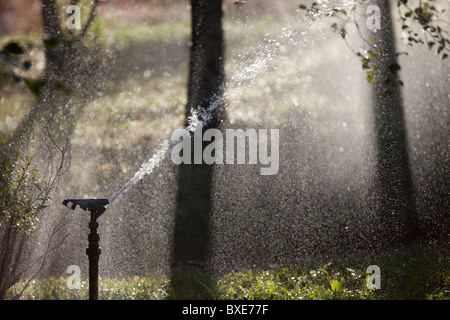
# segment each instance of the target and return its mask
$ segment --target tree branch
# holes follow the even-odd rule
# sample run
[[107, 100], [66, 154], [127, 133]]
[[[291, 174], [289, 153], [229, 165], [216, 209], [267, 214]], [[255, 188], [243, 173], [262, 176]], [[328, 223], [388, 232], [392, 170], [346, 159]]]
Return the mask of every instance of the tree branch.
[[58, 8], [55, 0], [42, 0], [42, 10], [41, 10], [43, 25], [44, 33], [52, 38], [60, 36], [62, 31], [61, 31], [59, 15], [58, 14]]
[[90, 26], [96, 13], [96, 8], [97, 6], [99, 1], [98, 0], [94, 0], [90, 14], [87, 21], [83, 27], [78, 37], [79, 40], [82, 40], [86, 34], [86, 33]]

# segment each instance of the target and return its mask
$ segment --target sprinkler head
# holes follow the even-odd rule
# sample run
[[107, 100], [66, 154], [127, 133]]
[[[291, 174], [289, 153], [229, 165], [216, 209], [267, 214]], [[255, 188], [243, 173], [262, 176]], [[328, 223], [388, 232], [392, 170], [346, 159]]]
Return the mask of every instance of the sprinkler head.
[[69, 207], [69, 202], [73, 203], [72, 204], [70, 208], [75, 211], [76, 206], [79, 205], [81, 209], [86, 210], [87, 210], [98, 215], [98, 216], [103, 213], [106, 209], [105, 206], [109, 204], [109, 201], [106, 199], [66, 199], [61, 203], [64, 205], [68, 207]]

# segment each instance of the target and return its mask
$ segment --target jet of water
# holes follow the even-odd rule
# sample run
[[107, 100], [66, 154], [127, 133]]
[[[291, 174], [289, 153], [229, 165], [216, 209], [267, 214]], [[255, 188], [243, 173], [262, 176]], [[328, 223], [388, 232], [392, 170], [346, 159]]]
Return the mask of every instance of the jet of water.
[[[211, 98], [211, 101], [207, 107], [191, 111], [191, 115], [187, 120], [186, 130], [190, 132], [194, 132], [201, 129], [200, 122], [206, 126], [213, 118], [215, 110], [220, 106], [226, 105], [226, 97], [230, 95], [240, 87], [247, 81], [251, 82], [256, 79], [267, 70], [269, 62], [273, 60], [278, 51], [279, 42], [270, 40], [266, 43], [263, 50], [249, 63], [245, 63], [244, 68], [237, 72], [227, 81], [227, 85], [222, 95], [216, 95]], [[141, 180], [144, 176], [151, 174], [163, 161], [167, 153], [171, 151], [173, 147], [179, 142], [167, 139], [161, 142], [157, 150], [152, 157], [143, 163], [140, 168], [130, 180], [111, 198], [110, 205], [114, 202], [137, 182]], [[278, 40], [285, 39], [291, 39], [293, 32], [283, 32]]]
[[160, 144], [157, 150], [152, 157], [143, 163], [140, 168], [135, 174], [132, 179], [131, 179], [123, 186], [121, 190], [114, 195], [111, 199], [110, 204], [111, 204], [115, 201], [132, 186], [146, 175], [147, 175], [153, 172], [155, 168], [156, 168], [162, 163], [163, 159], [169, 148], [169, 141], [164, 139]]
[[[180, 142], [167, 139], [161, 142], [157, 150], [152, 157], [143, 163], [140, 168], [130, 180], [123, 186], [121, 190], [112, 197], [110, 204], [114, 202], [132, 186], [145, 176], [152, 173], [163, 161], [166, 154], [172, 150], [173, 146]], [[199, 125], [200, 121], [205, 124], [209, 123], [213, 118], [213, 112], [221, 105], [225, 102], [224, 96], [214, 96], [211, 102], [207, 108], [192, 111], [191, 115], [188, 119], [188, 123], [185, 129], [191, 132], [202, 129]]]

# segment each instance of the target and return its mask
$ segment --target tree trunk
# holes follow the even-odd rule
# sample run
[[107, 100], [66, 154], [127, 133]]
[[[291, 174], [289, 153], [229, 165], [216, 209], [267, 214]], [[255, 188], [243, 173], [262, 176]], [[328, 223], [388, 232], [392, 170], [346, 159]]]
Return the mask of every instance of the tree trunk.
[[374, 125], [375, 142], [377, 155], [376, 161], [377, 177], [377, 189], [380, 196], [377, 208], [381, 217], [377, 238], [383, 250], [389, 250], [399, 248], [411, 258], [400, 270], [392, 265], [381, 266], [384, 277], [388, 281], [401, 292], [403, 291], [404, 298], [421, 298], [418, 283], [420, 276], [418, 271], [421, 267], [416, 264], [417, 247], [419, 240], [418, 230], [419, 226], [411, 168], [409, 164], [407, 131], [404, 114], [404, 109], [398, 77], [398, 67], [392, 17], [390, 4], [388, 0], [375, 0], [363, 6], [365, 12], [368, 5], [378, 5], [381, 13], [381, 29], [375, 31], [368, 31], [367, 35], [374, 40], [371, 50], [381, 53], [375, 60], [377, 81], [373, 83], [372, 99], [373, 103]]
[[60, 21], [58, 14], [58, 8], [55, 0], [42, 0], [42, 15], [43, 29], [45, 36], [43, 37], [57, 37], [61, 36], [61, 32]]
[[[172, 298], [180, 298], [179, 292], [190, 292], [190, 296], [185, 298], [211, 297], [214, 290], [212, 282], [204, 279], [200, 282], [195, 281], [181, 284], [175, 277], [175, 273], [179, 271], [179, 267], [194, 266], [203, 271], [208, 261], [210, 238], [211, 189], [213, 174], [213, 166], [204, 164], [180, 164], [178, 174], [178, 190], [173, 243], [173, 253], [172, 257], [173, 275], [171, 280]], [[222, 26], [222, 0], [192, 0], [192, 33], [188, 87], [188, 101], [186, 107], [186, 125], [189, 125], [188, 120], [194, 110], [206, 110], [212, 102], [223, 95], [224, 75], [224, 44]], [[202, 130], [218, 127], [220, 122], [225, 116], [224, 106], [222, 105], [212, 112], [212, 119], [205, 124]], [[204, 120], [201, 116], [198, 120]]]
[[[192, 33], [188, 87], [188, 100], [186, 108], [187, 120], [191, 114], [191, 111], [209, 107], [212, 99], [223, 95], [224, 74], [224, 43], [222, 25], [222, 1], [216, 0], [211, 1], [199, 0], [191, 0], [192, 12], [191, 11]], [[217, 127], [219, 117], [222, 121], [225, 116], [223, 108], [219, 108], [213, 116], [214, 120], [208, 125], [211, 127]]]
[[372, 95], [374, 120], [375, 138], [377, 153], [377, 169], [378, 187], [380, 191], [382, 204], [383, 229], [389, 232], [389, 238], [383, 238], [393, 244], [397, 243], [410, 245], [417, 240], [417, 214], [414, 196], [414, 189], [408, 154], [408, 147], [407, 130], [404, 115], [404, 110], [396, 67], [398, 67], [395, 44], [395, 38], [393, 28], [389, 1], [385, 0], [372, 1], [369, 5], [379, 5], [381, 13], [381, 28], [375, 32], [370, 31], [369, 37], [374, 40], [372, 50], [382, 53], [374, 59], [377, 69], [376, 75], [378, 79], [373, 85]]

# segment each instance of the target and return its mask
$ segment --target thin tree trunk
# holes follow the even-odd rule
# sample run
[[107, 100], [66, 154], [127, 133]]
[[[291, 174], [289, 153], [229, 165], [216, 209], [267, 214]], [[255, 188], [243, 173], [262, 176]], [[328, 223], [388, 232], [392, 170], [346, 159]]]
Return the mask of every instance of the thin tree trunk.
[[61, 36], [61, 32], [60, 21], [58, 13], [58, 7], [55, 0], [42, 0], [42, 11], [43, 31], [47, 37], [57, 37]]

